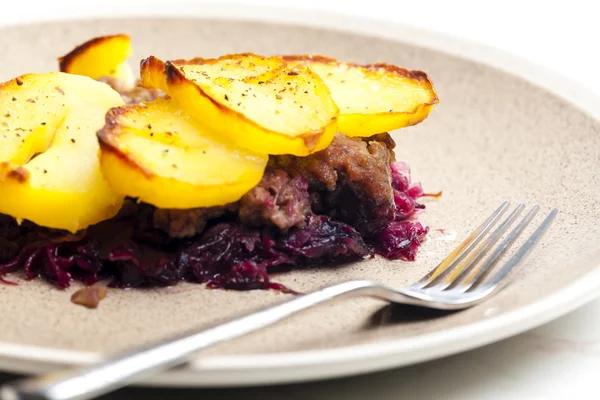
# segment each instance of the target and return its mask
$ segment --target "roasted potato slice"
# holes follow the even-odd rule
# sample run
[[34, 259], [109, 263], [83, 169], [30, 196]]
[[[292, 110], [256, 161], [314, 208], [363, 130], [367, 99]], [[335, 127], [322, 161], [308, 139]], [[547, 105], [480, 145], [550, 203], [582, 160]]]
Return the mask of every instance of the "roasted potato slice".
[[166, 66], [165, 62], [154, 56], [151, 56], [142, 60], [140, 64], [140, 85], [145, 88], [150, 89], [158, 89], [166, 93], [168, 93], [167, 81], [165, 72]]
[[223, 80], [236, 79], [243, 80], [250, 83], [254, 78], [256, 81], [268, 79], [269, 76], [273, 76], [287, 67], [287, 63], [280, 57], [267, 57], [258, 55], [251, 53], [242, 53], [223, 56], [217, 59], [205, 59], [198, 57], [191, 60], [178, 59], [170, 61], [173, 65], [183, 67], [193, 65], [203, 65], [201, 72], [206, 73], [214, 79], [225, 79]]
[[338, 131], [350, 136], [369, 136], [417, 124], [425, 119], [433, 107], [439, 101], [433, 86], [425, 73], [418, 71], [410, 71], [390, 65], [384, 64], [356, 65], [358, 64], [341, 62], [329, 57], [305, 55], [282, 56], [291, 65], [306, 65], [321, 77], [330, 90], [333, 98], [340, 110], [338, 125]]
[[[200, 58], [196, 58], [189, 60], [178, 59], [170, 61], [171, 64], [181, 67], [192, 65], [205, 65], [205, 71], [211, 70], [211, 74], [222, 80], [237, 79], [244, 80], [248, 82], [254, 79], [263, 78], [270, 76], [286, 67], [287, 63], [278, 57], [263, 57], [248, 53], [243, 53], [230, 56], [221, 60], [221, 63], [215, 63], [214, 60], [207, 60]], [[141, 75], [141, 86], [148, 88], [156, 88], [167, 92], [166, 63], [153, 55], [141, 61], [140, 65]]]
[[119, 94], [106, 85], [86, 77], [58, 73], [28, 74], [0, 84], [0, 213], [31, 221], [45, 227], [63, 229], [73, 232], [116, 215], [122, 204], [124, 198], [112, 190], [101, 174], [98, 156], [99, 148], [95, 132], [103, 126], [104, 115], [109, 108], [124, 104]]
[[[338, 110], [327, 87], [319, 76], [302, 64], [290, 69], [280, 57], [264, 57], [251, 54], [241, 54], [212, 59], [177, 60], [166, 64], [155, 58], [148, 59], [141, 64], [142, 84], [161, 88], [178, 103], [183, 110], [208, 128], [228, 137], [237, 145], [264, 154], [290, 154], [303, 156], [323, 149], [329, 145], [336, 130]], [[165, 78], [160, 78], [161, 72]]]
[[104, 175], [114, 189], [120, 193], [159, 207], [181, 209], [222, 205], [238, 200], [261, 180], [268, 160], [268, 156], [251, 152], [240, 148], [215, 134], [181, 111], [175, 102], [165, 97], [151, 102], [111, 109], [106, 116], [106, 125], [98, 132], [101, 148], [101, 167]]
[[130, 66], [126, 60], [133, 52], [130, 37], [124, 34], [116, 34], [94, 38], [78, 46], [64, 56], [59, 58], [59, 68], [61, 72], [87, 76], [93, 79], [98, 79], [102, 77], [112, 77], [120, 79], [132, 86], [135, 80]]

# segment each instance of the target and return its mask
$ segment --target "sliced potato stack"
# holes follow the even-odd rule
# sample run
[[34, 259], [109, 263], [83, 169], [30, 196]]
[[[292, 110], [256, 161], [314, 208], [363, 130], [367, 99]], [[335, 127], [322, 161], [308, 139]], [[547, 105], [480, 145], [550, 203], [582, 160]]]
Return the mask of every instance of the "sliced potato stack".
[[305, 55], [282, 56], [291, 66], [306, 65], [321, 77], [330, 90], [333, 98], [340, 110], [338, 125], [338, 131], [347, 135], [365, 137], [414, 125], [424, 120], [438, 100], [433, 86], [425, 73], [418, 71], [411, 71], [385, 64], [360, 65], [342, 62], [329, 57]]
[[0, 213], [10, 215], [16, 218], [30, 220], [41, 226], [68, 230], [73, 232], [116, 215], [122, 204], [123, 197], [111, 189], [100, 171], [98, 156], [98, 143], [95, 132], [102, 127], [105, 113], [109, 108], [122, 105], [123, 101], [119, 94], [106, 85], [86, 77], [59, 73], [23, 75], [0, 85], [0, 188]]
[[253, 153], [231, 144], [207, 130], [190, 117], [182, 113], [171, 99], [159, 99], [151, 102], [111, 109], [106, 117], [106, 125], [98, 133], [101, 145], [101, 162], [103, 174], [116, 191], [161, 208], [189, 208], [222, 205], [238, 200], [261, 180], [268, 160], [268, 155]]
[[93, 79], [98, 79], [104, 77], [112, 77], [120, 79], [133, 86], [135, 79], [131, 68], [126, 59], [133, 53], [130, 37], [123, 34], [112, 35], [99, 37], [90, 40], [78, 46], [66, 55], [59, 58], [59, 68], [61, 72], [72, 74], [87, 76]]
[[164, 62], [153, 56], [141, 62], [141, 86], [162, 90], [171, 97], [125, 107], [119, 94], [106, 85], [88, 78], [112, 77], [133, 85], [135, 81], [126, 59], [133, 52], [128, 35], [111, 35], [90, 40], [59, 59], [61, 71], [69, 73], [28, 74], [0, 85], [0, 106], [3, 112], [0, 130], [0, 212], [47, 227], [76, 231], [116, 215], [126, 195], [161, 208], [188, 208], [218, 206], [237, 201], [261, 180], [270, 155], [285, 154], [304, 156], [326, 148], [337, 131], [352, 136], [368, 136], [416, 124], [425, 119], [438, 99], [432, 84], [424, 73], [381, 64], [359, 66], [320, 56], [265, 57], [249, 53], [229, 55], [216, 59], [177, 60]]
[[279, 57], [262, 57], [250, 53], [226, 56], [216, 59], [204, 59], [180, 60], [164, 63], [153, 57], [143, 61], [141, 70], [142, 84], [161, 89], [174, 99], [185, 112], [210, 129], [226, 136], [239, 146], [266, 154], [290, 154], [302, 156], [321, 150], [329, 145], [336, 131], [338, 109], [322, 79], [304, 64], [290, 67]]

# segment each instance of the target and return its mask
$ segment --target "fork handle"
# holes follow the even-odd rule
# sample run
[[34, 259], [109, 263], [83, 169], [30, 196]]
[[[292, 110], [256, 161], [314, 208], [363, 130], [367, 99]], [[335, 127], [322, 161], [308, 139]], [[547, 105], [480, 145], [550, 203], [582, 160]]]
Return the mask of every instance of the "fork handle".
[[226, 322], [206, 328], [195, 330], [126, 352], [95, 365], [55, 372], [37, 377], [20, 380], [7, 384], [0, 389], [0, 400], [79, 400], [90, 399], [117, 389], [159, 372], [184, 363], [196, 352], [222, 342], [246, 335], [320, 304], [339, 298], [367, 295], [385, 299], [389, 298], [389, 290], [378, 283], [367, 281], [349, 281], [324, 288], [295, 298], [291, 300], [231, 319]]

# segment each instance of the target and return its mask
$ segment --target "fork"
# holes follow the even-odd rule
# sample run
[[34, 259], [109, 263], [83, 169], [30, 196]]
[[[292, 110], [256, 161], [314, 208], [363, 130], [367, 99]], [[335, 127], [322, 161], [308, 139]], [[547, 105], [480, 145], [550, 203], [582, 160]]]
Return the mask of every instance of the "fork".
[[[488, 233], [509, 207], [509, 202], [505, 202], [435, 268], [414, 284], [401, 289], [395, 289], [377, 282], [362, 280], [344, 282], [303, 295], [288, 301], [205, 328], [188, 332], [156, 343], [138, 348], [95, 365], [56, 372], [7, 384], [0, 391], [0, 400], [80, 400], [93, 398], [185, 362], [196, 352], [219, 343], [251, 333], [308, 309], [335, 299], [363, 296], [369, 296], [395, 303], [407, 304], [443, 310], [461, 310], [480, 304], [502, 289], [509, 281], [508, 276], [527, 256], [547, 230], [558, 213], [557, 209], [552, 210], [520, 248], [488, 280], [487, 277], [500, 258], [524, 230], [539, 210], [539, 206], [534, 206], [496, 248], [492, 249], [524, 209], [525, 204], [519, 204], [486, 239]], [[490, 254], [485, 261], [480, 262], [486, 254]]]

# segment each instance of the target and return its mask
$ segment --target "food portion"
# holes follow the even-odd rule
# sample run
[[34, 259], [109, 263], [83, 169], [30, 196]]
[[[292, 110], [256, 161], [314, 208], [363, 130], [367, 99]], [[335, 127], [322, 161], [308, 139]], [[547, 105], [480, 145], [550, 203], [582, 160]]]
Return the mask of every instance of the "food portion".
[[182, 113], [172, 100], [163, 98], [149, 102], [111, 109], [106, 115], [106, 125], [97, 133], [102, 149], [100, 159], [102, 173], [114, 190], [120, 193], [158, 207], [182, 209], [222, 205], [238, 200], [261, 180], [268, 159], [268, 155], [252, 153], [219, 139], [215, 133], [204, 128], [193, 119]]
[[[308, 182], [313, 172], [308, 169], [287, 172], [271, 161], [261, 181], [237, 202], [222, 206], [187, 209], [162, 209], [128, 199], [117, 217], [91, 227], [80, 236], [66, 236], [61, 232], [50, 232], [37, 226], [9, 224], [7, 243], [12, 243], [13, 251], [0, 268], [0, 274], [24, 267], [28, 278], [41, 276], [61, 287], [67, 287], [72, 279], [90, 284], [107, 278], [116, 287], [142, 287], [172, 285], [182, 280], [207, 284], [211, 287], [241, 290], [264, 289], [290, 290], [273, 281], [270, 275], [282, 268], [330, 265], [359, 260], [376, 253], [392, 260], [413, 260], [428, 230], [412, 218], [424, 208], [415, 201], [423, 195], [420, 185], [411, 183], [409, 173], [401, 163], [393, 163], [380, 172], [389, 177], [394, 199], [394, 212], [368, 216], [369, 220], [352, 219], [360, 230], [375, 224], [383, 227], [374, 234], [362, 234], [351, 225], [338, 219], [338, 215], [351, 214], [355, 203], [336, 195], [328, 204], [330, 213], [322, 213], [321, 198], [336, 192]], [[342, 163], [351, 164], [350, 155], [340, 153], [336, 164], [331, 169], [337, 168], [340, 179], [335, 179], [336, 188], [345, 186]], [[381, 201], [377, 192], [365, 191], [353, 199], [374, 204]], [[389, 143], [390, 138], [383, 136], [369, 141], [366, 146], [377, 147]], [[335, 140], [350, 141], [362, 148], [362, 140], [337, 134]], [[364, 161], [377, 163], [364, 154]], [[370, 167], [365, 167], [362, 176], [366, 177]], [[48, 265], [60, 266], [53, 270]], [[22, 251], [14, 250], [20, 244]]]
[[[418, 123], [426, 117], [438, 99], [426, 74], [383, 65], [359, 66], [321, 57], [298, 56], [270, 57], [246, 53], [211, 59], [173, 60], [164, 62], [152, 55], [142, 61], [140, 78], [134, 86], [119, 71], [131, 50], [122, 34], [87, 41], [60, 60], [61, 70], [72, 72], [37, 75], [27, 86], [21, 78], [5, 83], [0, 100], [10, 108], [13, 96], [26, 101], [8, 109], [13, 121], [22, 121], [23, 132], [6, 122], [0, 143], [0, 282], [11, 283], [6, 274], [22, 269], [29, 280], [40, 276], [64, 288], [74, 279], [91, 285], [102, 280], [119, 287], [171, 286], [182, 280], [205, 283], [210, 287], [244, 290], [269, 288], [294, 291], [272, 282], [270, 275], [284, 268], [343, 263], [378, 254], [389, 259], [413, 260], [428, 230], [414, 219], [424, 207], [417, 200], [425, 194], [419, 184], [412, 183], [408, 166], [395, 160], [395, 142], [387, 131]], [[62, 175], [52, 175], [47, 167], [40, 170], [44, 189], [61, 188], [54, 197], [33, 191], [30, 168], [40, 166], [61, 166]], [[77, 292], [72, 301], [94, 309], [106, 293], [97, 289]], [[71, 83], [58, 84], [54, 94], [51, 89], [59, 78]], [[99, 204], [109, 204], [102, 214]], [[99, 181], [90, 181], [94, 170]]]
[[437, 94], [426, 74], [420, 71], [411, 71], [391, 65], [381, 63], [377, 64], [361, 65], [343, 62], [328, 57], [308, 55], [297, 56], [291, 55], [282, 57], [290, 65], [305, 65], [320, 76], [329, 88], [332, 96], [340, 110], [337, 131], [347, 135], [365, 137], [414, 125], [424, 120], [438, 101]]
[[143, 84], [163, 90], [174, 99], [182, 110], [209, 128], [225, 136], [239, 146], [265, 154], [291, 154], [302, 156], [321, 150], [328, 146], [334, 136], [339, 111], [331, 96], [329, 89], [318, 75], [304, 65], [289, 66], [279, 57], [265, 57], [252, 54], [241, 54], [212, 59], [179, 60], [163, 63], [155, 58], [142, 62], [141, 74]]
[[101, 173], [98, 157], [99, 145], [94, 133], [103, 126], [105, 113], [109, 108], [122, 105], [123, 101], [117, 92], [105, 85], [86, 77], [54, 72], [45, 74], [26, 74], [0, 85], [1, 122], [0, 127], [0, 213], [9, 215], [19, 220], [27, 220], [48, 228], [62, 229], [73, 233], [113, 216], [119, 211], [124, 197], [116, 193], [108, 184]]

